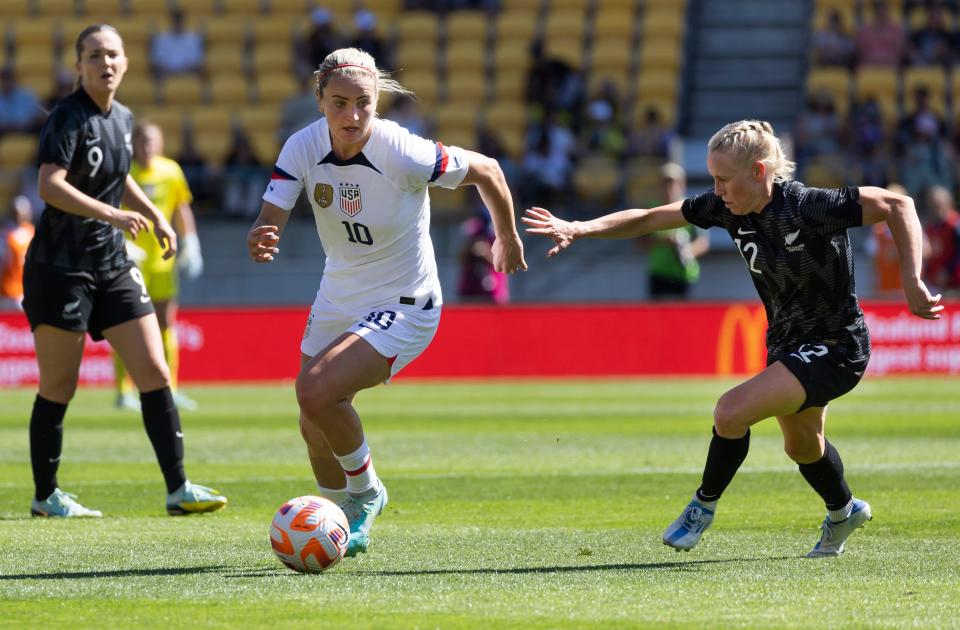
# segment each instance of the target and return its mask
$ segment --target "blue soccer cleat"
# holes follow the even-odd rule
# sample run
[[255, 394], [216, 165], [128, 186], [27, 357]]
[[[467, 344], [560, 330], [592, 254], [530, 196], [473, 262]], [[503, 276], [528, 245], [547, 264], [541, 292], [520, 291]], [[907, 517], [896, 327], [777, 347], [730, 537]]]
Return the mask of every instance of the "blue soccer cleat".
[[213, 489], [186, 481], [179, 489], [167, 497], [166, 508], [169, 515], [175, 516], [198, 513], [212, 512], [224, 508], [228, 502], [226, 497]]
[[348, 518], [350, 535], [345, 557], [353, 557], [360, 553], [365, 553], [369, 545], [369, 534], [376, 517], [381, 514], [388, 502], [388, 495], [385, 486], [381, 483], [379, 491], [366, 498], [362, 496], [350, 496], [345, 502], [339, 505]]
[[850, 516], [839, 522], [830, 521], [829, 515], [825, 518], [821, 526], [822, 533], [821, 538], [807, 555], [808, 558], [840, 556], [843, 552], [846, 540], [855, 530], [861, 528], [872, 519], [871, 507], [867, 502], [854, 498]]
[[678, 551], [688, 551], [697, 545], [703, 533], [712, 523], [714, 516], [714, 511], [704, 506], [698, 499], [693, 498], [679, 517], [665, 530], [662, 536], [662, 542]]
[[76, 501], [76, 495], [65, 493], [57, 487], [52, 494], [43, 501], [33, 499], [31, 505], [31, 515], [37, 517], [77, 518], [75, 517], [98, 518], [103, 517], [99, 510], [92, 510], [83, 506]]

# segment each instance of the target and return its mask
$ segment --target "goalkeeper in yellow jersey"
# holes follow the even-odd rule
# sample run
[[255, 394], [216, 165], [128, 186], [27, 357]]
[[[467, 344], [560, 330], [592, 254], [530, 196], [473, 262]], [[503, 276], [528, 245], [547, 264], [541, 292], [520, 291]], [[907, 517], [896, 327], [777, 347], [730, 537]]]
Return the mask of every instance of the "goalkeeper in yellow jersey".
[[[175, 326], [178, 302], [178, 268], [191, 280], [202, 274], [203, 266], [200, 246], [191, 205], [192, 196], [181, 168], [175, 161], [163, 156], [163, 133], [158, 125], [142, 120], [134, 128], [132, 140], [133, 146], [133, 161], [130, 174], [178, 233], [180, 246], [176, 256], [164, 260], [162, 250], [152, 232], [142, 231], [136, 239], [127, 239], [128, 252], [141, 271], [144, 285], [154, 304], [162, 334], [164, 350], [170, 369], [170, 380], [174, 401], [180, 409], [191, 410], [196, 408], [196, 402], [182, 394], [177, 388], [178, 350]], [[116, 406], [125, 409], [139, 409], [140, 403], [124, 367], [118, 356], [114, 354], [117, 393]]]

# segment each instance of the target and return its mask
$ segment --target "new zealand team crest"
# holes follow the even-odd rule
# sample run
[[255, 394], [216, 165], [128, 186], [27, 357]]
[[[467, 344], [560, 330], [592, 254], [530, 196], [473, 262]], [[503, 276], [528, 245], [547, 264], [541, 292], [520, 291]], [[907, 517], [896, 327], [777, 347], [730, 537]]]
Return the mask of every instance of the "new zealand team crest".
[[340, 183], [339, 188], [339, 204], [342, 211], [349, 216], [352, 217], [359, 213], [362, 209], [361, 196], [359, 186], [351, 184]]
[[330, 184], [322, 183], [315, 184], [314, 193], [314, 198], [316, 202], [320, 207], [325, 208], [329, 207], [333, 200], [333, 188]]

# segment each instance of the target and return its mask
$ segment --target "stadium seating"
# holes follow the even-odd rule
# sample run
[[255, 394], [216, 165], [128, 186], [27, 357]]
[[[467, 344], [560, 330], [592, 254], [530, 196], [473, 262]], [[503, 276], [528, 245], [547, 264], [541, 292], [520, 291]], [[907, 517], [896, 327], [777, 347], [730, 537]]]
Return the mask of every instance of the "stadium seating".
[[[333, 13], [335, 26], [346, 37], [354, 34], [353, 12], [359, 5], [377, 15], [377, 30], [392, 46], [397, 79], [417, 94], [422, 112], [430, 118], [445, 142], [475, 148], [478, 120], [491, 126], [512, 158], [521, 160], [531, 111], [525, 102], [533, 41], [541, 37], [546, 55], [560, 59], [585, 73], [588, 94], [608, 80], [618, 86], [630, 122], [630, 104], [657, 106], [668, 121], [676, 118], [686, 0], [510, 0], [494, 13], [471, 10], [440, 12], [404, 10], [404, 0], [327, 0], [317, 3], [301, 0], [9, 0], [0, 11], [9, 42], [8, 59], [22, 82], [44, 96], [50, 93], [57, 71], [74, 71], [73, 37], [92, 21], [115, 24], [124, 39], [130, 66], [118, 96], [139, 115], [153, 118], [166, 130], [168, 154], [180, 147], [183, 122], [188, 121], [197, 135], [196, 147], [215, 164], [223, 160], [231, 123], [241, 124], [264, 161], [275, 151], [280, 108], [286, 99], [300, 92], [295, 40], [305, 35], [312, 6], [322, 6]], [[149, 72], [149, 43], [154, 33], [169, 27], [171, 6], [183, 9], [187, 26], [202, 31], [206, 42], [205, 73], [155, 79]], [[582, 178], [602, 171], [620, 173], [619, 167], [601, 169], [593, 159], [585, 161]], [[613, 186], [591, 186], [591, 196]], [[464, 200], [461, 194], [451, 193], [446, 201]], [[387, 94], [381, 100], [381, 112], [391, 100]], [[5, 156], [22, 155], [8, 147]]]

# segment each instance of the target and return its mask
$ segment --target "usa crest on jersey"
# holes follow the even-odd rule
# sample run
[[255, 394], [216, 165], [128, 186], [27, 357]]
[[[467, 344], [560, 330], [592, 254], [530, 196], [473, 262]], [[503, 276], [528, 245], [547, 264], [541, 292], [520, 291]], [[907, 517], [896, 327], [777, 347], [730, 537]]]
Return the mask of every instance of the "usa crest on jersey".
[[358, 185], [347, 184], [341, 183], [339, 187], [339, 204], [342, 211], [349, 216], [352, 217], [359, 213], [362, 209], [360, 190]]

